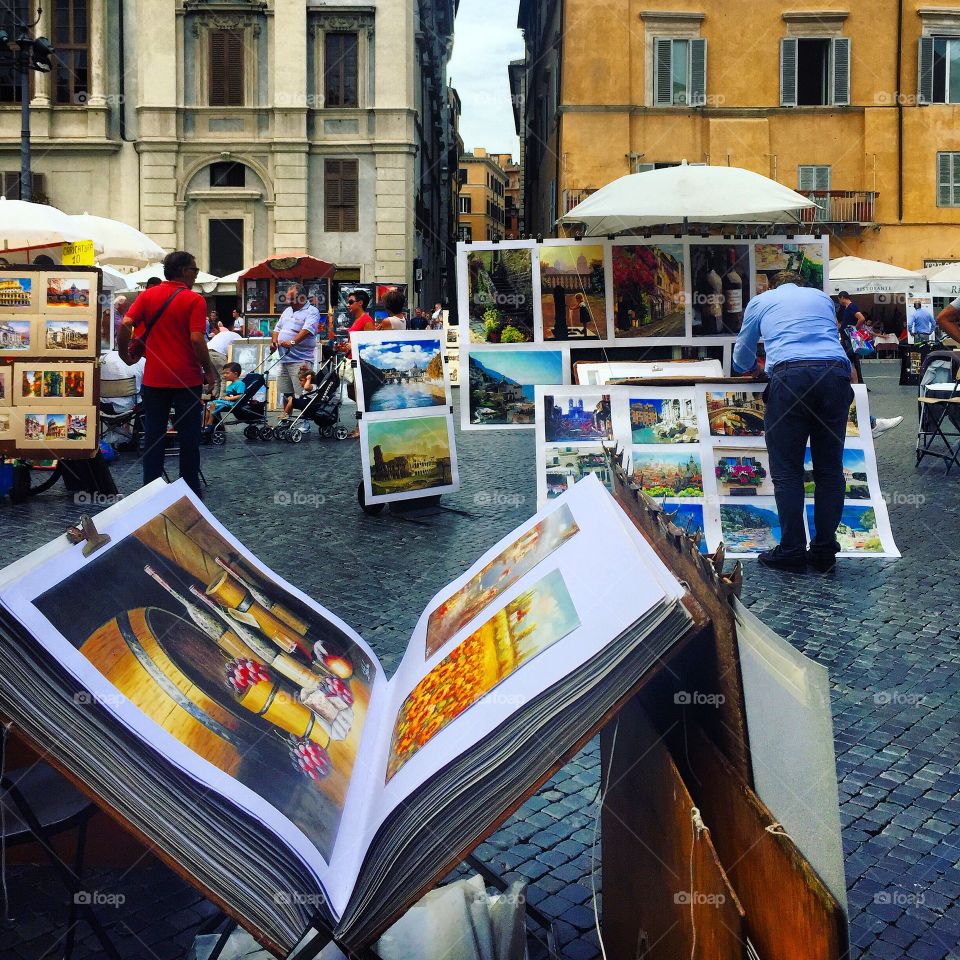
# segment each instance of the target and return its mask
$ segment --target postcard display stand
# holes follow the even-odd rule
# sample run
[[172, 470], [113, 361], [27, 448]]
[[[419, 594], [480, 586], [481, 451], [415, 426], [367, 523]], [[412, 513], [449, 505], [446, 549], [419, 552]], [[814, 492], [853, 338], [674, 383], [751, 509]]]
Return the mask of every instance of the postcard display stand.
[[[551, 500], [586, 473], [596, 473], [609, 487], [612, 480], [603, 445], [615, 440], [628, 462], [631, 474], [645, 492], [663, 504], [678, 526], [701, 535], [701, 550], [713, 552], [722, 544], [729, 558], [749, 558], [779, 543], [780, 529], [763, 430], [763, 384], [739, 379], [679, 385], [682, 381], [647, 380], [628, 385], [537, 387], [537, 469], [539, 505]], [[864, 385], [855, 385], [843, 458], [846, 495], [838, 537], [843, 557], [899, 557], [881, 488], [871, 430], [868, 395]], [[812, 461], [808, 447], [805, 461], [806, 523], [811, 538], [814, 532]]]
[[102, 291], [102, 275], [98, 268], [82, 267], [41, 270], [26, 266], [0, 267], [0, 456], [32, 460], [54, 458], [61, 460], [93, 458], [97, 450], [97, 415], [99, 396], [99, 307]]
[[362, 332], [351, 334], [352, 358], [356, 385], [363, 480], [362, 507], [434, 498], [458, 490], [460, 485], [453, 425], [453, 407], [442, 330]]
[[[827, 289], [829, 256], [827, 237], [810, 235], [793, 237], [679, 236], [567, 239], [458, 243], [457, 272], [462, 378], [472, 390], [463, 403], [463, 428], [530, 425], [529, 408], [533, 384], [570, 383], [570, 350], [596, 348], [610, 361], [623, 354], [616, 348], [665, 347], [684, 354], [705, 346], [721, 350], [724, 371], [730, 373], [732, 348], [751, 298], [769, 289], [771, 278], [782, 269], [800, 273], [809, 285]], [[519, 344], [535, 345], [543, 355], [516, 356]], [[495, 390], [499, 383], [513, 390]]]

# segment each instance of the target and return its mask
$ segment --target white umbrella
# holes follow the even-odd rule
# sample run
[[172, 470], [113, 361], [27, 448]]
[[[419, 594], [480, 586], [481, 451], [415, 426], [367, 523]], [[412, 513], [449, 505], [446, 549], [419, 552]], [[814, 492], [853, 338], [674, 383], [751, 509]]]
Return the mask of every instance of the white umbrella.
[[241, 270], [221, 277], [219, 277], [215, 292], [220, 295], [230, 295], [236, 293], [237, 285], [240, 276], [245, 270]]
[[598, 190], [560, 218], [560, 222], [584, 223], [587, 236], [600, 236], [663, 224], [687, 222], [706, 223], [800, 223], [800, 211], [817, 207], [813, 201], [764, 176], [737, 167], [689, 165], [684, 161], [681, 165], [622, 177]]
[[99, 265], [103, 276], [103, 286], [106, 291], [115, 294], [127, 290], [127, 276], [108, 266]]
[[925, 279], [921, 273], [905, 269], [889, 263], [850, 256], [844, 256], [830, 261], [828, 291], [833, 294], [845, 291], [852, 294], [863, 293], [907, 293], [923, 285]]
[[[153, 277], [164, 280], [163, 264], [155, 263], [133, 273], [126, 275], [127, 290], [136, 290], [145, 286], [146, 282]], [[197, 275], [195, 286], [200, 288], [205, 293], [212, 293], [219, 282], [219, 278], [202, 271]]]
[[58, 209], [48, 205], [8, 199], [0, 197], [0, 245], [4, 249], [35, 247], [93, 239], [73, 222], [72, 218]]
[[126, 266], [142, 266], [153, 263], [164, 256], [165, 250], [149, 237], [137, 229], [122, 222], [85, 213], [70, 217], [84, 238], [92, 239], [103, 249], [98, 258], [101, 263]]

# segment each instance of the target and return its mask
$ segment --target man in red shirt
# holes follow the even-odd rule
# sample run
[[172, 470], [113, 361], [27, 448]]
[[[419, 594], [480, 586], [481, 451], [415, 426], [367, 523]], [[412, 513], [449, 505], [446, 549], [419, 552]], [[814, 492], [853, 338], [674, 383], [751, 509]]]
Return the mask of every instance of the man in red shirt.
[[206, 309], [205, 300], [191, 289], [199, 271], [194, 256], [184, 250], [167, 254], [163, 264], [166, 281], [140, 294], [125, 316], [119, 332], [117, 349], [124, 362], [131, 363], [128, 348], [132, 338], [144, 339], [146, 360], [141, 391], [145, 424], [145, 448], [143, 460], [144, 485], [163, 475], [166, 432], [172, 406], [174, 412], [173, 426], [177, 430], [180, 453], [180, 474], [195, 492], [200, 493], [199, 478], [202, 417], [201, 392], [203, 384], [214, 387], [217, 378], [205, 341]]

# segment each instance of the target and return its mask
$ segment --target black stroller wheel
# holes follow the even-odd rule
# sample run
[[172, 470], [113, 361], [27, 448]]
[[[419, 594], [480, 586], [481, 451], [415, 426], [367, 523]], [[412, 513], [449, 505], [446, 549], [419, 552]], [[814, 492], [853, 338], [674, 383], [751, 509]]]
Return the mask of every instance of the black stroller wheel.
[[225, 443], [226, 439], [226, 434], [224, 428], [221, 426], [217, 426], [211, 431], [210, 438], [210, 442], [215, 445], [221, 445]]
[[289, 432], [288, 439], [291, 442], [295, 444], [302, 442], [306, 433], [299, 429], [295, 429]]
[[278, 425], [273, 431], [275, 439], [282, 441], [287, 440], [288, 428]]
[[361, 480], [358, 486], [357, 494], [358, 502], [362, 511], [368, 515], [379, 515], [383, 510], [386, 505], [382, 503], [374, 504], [367, 504], [365, 497], [364, 482]]
[[336, 439], [341, 441], [347, 439], [350, 434], [348, 430], [345, 426], [341, 425], [337, 425], [335, 429], [335, 433]]
[[259, 427], [257, 434], [261, 441], [269, 441], [273, 439], [274, 435], [274, 431], [272, 427], [268, 425], [264, 425]]
[[334, 435], [334, 428], [332, 425], [328, 425], [321, 428], [320, 432], [322, 437], [326, 439], [331, 439]]
[[258, 434], [257, 427], [252, 424], [248, 424], [244, 429], [243, 433], [245, 438], [250, 441], [256, 440]]

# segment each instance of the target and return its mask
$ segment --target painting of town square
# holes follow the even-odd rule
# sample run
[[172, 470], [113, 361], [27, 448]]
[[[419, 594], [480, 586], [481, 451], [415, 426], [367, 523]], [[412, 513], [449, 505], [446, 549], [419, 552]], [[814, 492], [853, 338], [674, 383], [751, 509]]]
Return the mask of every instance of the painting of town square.
[[30, 352], [33, 348], [33, 321], [25, 320], [7, 319], [0, 319], [0, 356], [16, 355]]
[[580, 626], [580, 620], [561, 571], [555, 568], [530, 588], [517, 596], [459, 644], [416, 685], [399, 708], [393, 730], [385, 780], [389, 782], [403, 766], [437, 734], [512, 674], [523, 668], [538, 655]]
[[667, 515], [673, 515], [673, 524], [691, 538], [700, 535], [698, 547], [700, 553], [707, 554], [708, 550], [706, 536], [703, 505], [694, 503], [675, 503], [665, 502], [661, 505]]
[[573, 244], [569, 245], [540, 245], [539, 251], [543, 340], [558, 340], [607, 339], [604, 255], [604, 249], [601, 245]]
[[492, 350], [469, 351], [469, 389], [467, 409], [469, 426], [508, 426], [533, 425], [535, 420], [535, 384], [558, 385], [564, 383], [564, 353], [559, 350], [496, 349]]
[[95, 273], [82, 276], [64, 277], [47, 276], [46, 287], [46, 313], [57, 312], [85, 314], [95, 308], [96, 301], [97, 279]]
[[47, 356], [58, 355], [73, 355], [92, 352], [92, 347], [90, 341], [90, 323], [86, 320], [56, 320], [46, 319], [44, 325], [43, 354]]
[[[841, 553], [880, 553], [884, 551], [880, 536], [875, 509], [868, 505], [847, 505], [843, 507], [840, 524], [835, 537], [840, 544]], [[811, 504], [806, 507], [809, 532], [812, 540], [816, 535], [814, 512], [815, 507]]]
[[545, 439], [547, 443], [581, 442], [590, 440], [599, 441], [613, 439], [610, 395], [579, 396], [575, 397], [549, 394], [544, 396], [544, 411]]
[[740, 332], [744, 311], [750, 299], [750, 247], [744, 243], [716, 243], [702, 244], [692, 243], [690, 247], [693, 307], [693, 336], [735, 336]]
[[686, 334], [684, 256], [682, 244], [640, 244], [636, 245], [615, 245], [612, 249], [614, 308], [614, 330], [616, 338], [682, 337]]
[[431, 612], [428, 619], [426, 638], [426, 657], [429, 658], [482, 611], [539, 564], [571, 539], [580, 530], [569, 507], [564, 504], [514, 540], [481, 569], [477, 574]]
[[[870, 500], [870, 492], [864, 451], [859, 449], [848, 449], [843, 450], [843, 469], [845, 484], [845, 498], [851, 500]], [[814, 497], [815, 483], [811, 453], [809, 448], [805, 452], [804, 467], [804, 489], [806, 497]]]
[[452, 490], [456, 481], [452, 453], [452, 417], [446, 415], [399, 419], [377, 420], [361, 419], [361, 432], [364, 437], [365, 465], [368, 469], [369, 483], [368, 498], [403, 499], [418, 495], [423, 491], [434, 493]]
[[548, 447], [546, 454], [544, 481], [547, 501], [559, 497], [581, 479], [589, 474], [595, 474], [612, 494], [612, 473], [607, 453], [603, 448], [571, 446]]
[[770, 288], [770, 280], [779, 272], [788, 271], [800, 274], [805, 280], [808, 286], [821, 289], [824, 285], [824, 243], [815, 242], [759, 242], [755, 245], [756, 295], [765, 292]]
[[0, 314], [10, 311], [27, 311], [36, 309], [34, 301], [36, 291], [33, 277], [17, 276], [6, 273], [0, 273]]
[[528, 246], [519, 248], [499, 246], [492, 250], [471, 250], [466, 254], [468, 311], [471, 342], [510, 343], [534, 341], [533, 259], [534, 247]]
[[64, 365], [35, 366], [28, 364], [16, 364], [16, 381], [19, 385], [18, 402], [23, 401], [30, 403], [50, 401], [60, 403], [66, 400], [83, 401], [89, 402], [92, 394], [93, 364], [85, 364], [77, 367]]
[[779, 544], [781, 536], [781, 528], [775, 504], [772, 498], [761, 504], [720, 504], [720, 515], [722, 536], [728, 554], [756, 554], [773, 548]]
[[701, 457], [699, 453], [652, 451], [648, 449], [634, 449], [632, 455], [633, 481], [652, 497], [691, 498], [700, 498], [704, 496]]
[[765, 405], [762, 398], [762, 391], [730, 391], [720, 392], [708, 391], [707, 396], [707, 408], [711, 436], [754, 437], [762, 437], [764, 433], [764, 419]]
[[765, 448], [738, 449], [723, 447], [715, 449], [716, 464], [715, 472], [719, 496], [749, 496], [773, 495], [774, 489], [770, 474], [769, 455]]
[[629, 408], [632, 437], [633, 442], [637, 444], [658, 443], [697, 443], [699, 439], [699, 431], [694, 399], [692, 397], [668, 398], [643, 397], [630, 399]]
[[444, 378], [441, 344], [439, 337], [385, 338], [383, 334], [373, 334], [376, 339], [369, 342], [358, 339], [353, 346], [358, 360], [361, 411], [371, 413], [445, 405], [449, 404]]

